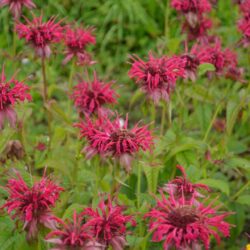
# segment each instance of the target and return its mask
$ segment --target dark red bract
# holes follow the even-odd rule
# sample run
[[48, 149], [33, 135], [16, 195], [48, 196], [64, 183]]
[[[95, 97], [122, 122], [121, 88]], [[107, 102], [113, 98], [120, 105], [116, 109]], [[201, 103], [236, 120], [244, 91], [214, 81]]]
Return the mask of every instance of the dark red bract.
[[134, 154], [138, 152], [140, 149], [144, 151], [149, 150], [153, 144], [153, 138], [150, 131], [148, 130], [147, 126], [140, 126], [137, 124], [131, 129], [128, 128], [128, 115], [124, 123], [119, 117], [112, 121], [107, 118], [101, 118], [95, 122], [93, 122], [89, 119], [85, 122], [80, 123], [75, 125], [80, 128], [81, 137], [85, 137], [90, 145], [84, 148], [87, 157], [91, 157], [96, 154], [99, 154], [103, 156], [113, 156], [119, 159], [121, 164], [129, 171], [131, 167], [131, 163]]
[[101, 116], [111, 112], [107, 108], [106, 110], [105, 105], [109, 104], [113, 104], [117, 102], [116, 99], [118, 96], [115, 92], [111, 87], [112, 83], [105, 83], [97, 79], [97, 77], [95, 73], [93, 82], [89, 82], [83, 81], [74, 87], [71, 97], [74, 101], [74, 104], [80, 113], [82, 113], [86, 115], [90, 115], [94, 113], [101, 115]]
[[22, 178], [18, 172], [16, 180], [15, 178], [9, 180], [6, 186], [6, 190], [9, 192], [9, 196], [6, 202], [3, 206], [11, 216], [14, 219], [16, 219], [22, 222], [24, 230], [27, 231], [27, 239], [30, 240], [36, 238], [38, 233], [38, 227], [42, 225], [49, 228], [55, 228], [55, 222], [54, 217], [51, 213], [50, 208], [54, 207], [60, 193], [63, 189], [55, 184], [50, 180], [48, 178], [44, 177], [39, 181], [34, 184], [30, 189], [27, 185]]
[[220, 244], [220, 237], [219, 233], [228, 238], [230, 234], [229, 230], [230, 226], [231, 225], [223, 220], [231, 213], [220, 213], [216, 211], [216, 208], [212, 208], [213, 201], [207, 206], [205, 206], [201, 203], [198, 204], [191, 199], [186, 200], [184, 196], [180, 198], [176, 199], [175, 196], [170, 193], [170, 197], [168, 200], [161, 192], [162, 198], [157, 200], [157, 204], [145, 217], [149, 218], [149, 228], [153, 233], [153, 242], [164, 242], [163, 248], [166, 250], [174, 248], [179, 249], [195, 249], [202, 244], [208, 250], [210, 246], [210, 237], [214, 236], [217, 241], [217, 244]]
[[92, 34], [92, 30], [91, 28], [87, 29], [77, 28], [71, 28], [67, 26], [65, 31], [65, 35], [64, 42], [66, 46], [66, 50], [65, 52], [66, 56], [63, 62], [63, 64], [65, 64], [69, 62], [73, 57], [76, 57], [77, 61], [77, 63], [81, 65], [86, 64], [92, 64], [91, 57], [87, 52], [86, 50], [86, 46], [90, 44], [94, 44], [96, 43], [96, 39], [95, 38]]
[[21, 14], [22, 10], [22, 7], [27, 7], [29, 9], [35, 8], [36, 6], [33, 2], [32, 0], [1, 0], [0, 3], [0, 7], [6, 6], [9, 5], [9, 9], [10, 11], [14, 17], [15, 18], [19, 18]]
[[6, 119], [9, 123], [11, 127], [15, 127], [17, 119], [17, 116], [14, 107], [16, 103], [23, 102], [26, 100], [30, 101], [31, 97], [29, 93], [29, 87], [24, 84], [23, 83], [16, 80], [15, 80], [13, 76], [9, 81], [7, 81], [5, 75], [4, 69], [3, 67], [0, 82], [0, 129], [4, 128], [4, 123]]
[[123, 212], [125, 208], [112, 203], [110, 196], [106, 201], [102, 199], [96, 209], [91, 208], [87, 208], [83, 211], [82, 215], [86, 217], [86, 222], [90, 228], [92, 237], [99, 243], [104, 246], [104, 250], [108, 248], [108, 246], [112, 246], [112, 249], [117, 250], [124, 249], [126, 242], [127, 224], [130, 223], [134, 226], [136, 224], [132, 216], [124, 215]]
[[63, 37], [63, 29], [60, 24], [60, 23], [61, 22], [57, 23], [54, 17], [50, 18], [48, 22], [43, 22], [43, 17], [41, 16], [39, 17], [34, 17], [31, 21], [27, 19], [24, 20], [26, 20], [26, 24], [24, 24], [20, 22], [17, 23], [16, 28], [17, 33], [19, 37], [20, 38], [24, 38], [28, 44], [29, 43], [34, 48], [38, 56], [43, 57], [50, 57], [51, 53], [51, 50], [50, 45], [61, 41]]
[[144, 61], [137, 56], [131, 57], [132, 61], [132, 66], [129, 72], [129, 76], [136, 81], [136, 82], [149, 97], [152, 98], [155, 103], [158, 103], [160, 99], [168, 101], [171, 93], [175, 87], [176, 83], [178, 77], [184, 77], [185, 73], [184, 69], [185, 65], [185, 61], [181, 58], [176, 56], [169, 58], [165, 56], [158, 58], [154, 57], [150, 52], [148, 56], [148, 61]]

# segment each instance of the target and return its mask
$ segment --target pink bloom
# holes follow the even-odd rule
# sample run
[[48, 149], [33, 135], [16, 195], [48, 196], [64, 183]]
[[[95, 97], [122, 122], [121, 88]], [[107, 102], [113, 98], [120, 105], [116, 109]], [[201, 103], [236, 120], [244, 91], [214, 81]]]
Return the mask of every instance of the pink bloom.
[[88, 115], [95, 113], [102, 115], [109, 113], [109, 110], [104, 108], [105, 105], [109, 104], [113, 104], [117, 102], [115, 98], [119, 96], [111, 88], [112, 83], [105, 83], [99, 80], [98, 79], [95, 73], [94, 74], [94, 78], [93, 82], [89, 82], [83, 81], [74, 87], [74, 89], [73, 93], [71, 97], [74, 101], [74, 105], [79, 111], [81, 113]]
[[108, 246], [112, 246], [112, 249], [117, 250], [121, 250], [125, 248], [126, 242], [127, 224], [131, 223], [134, 227], [136, 224], [132, 216], [128, 216], [123, 214], [124, 208], [118, 205], [113, 205], [110, 196], [107, 201], [101, 200], [97, 208], [95, 209], [91, 208], [87, 208], [83, 211], [82, 215], [86, 216], [86, 222], [90, 228], [92, 237], [96, 239], [96, 241], [102, 245], [104, 245], [104, 249], [108, 249]]
[[6, 202], [3, 206], [3, 208], [6, 208], [8, 213], [11, 215], [12, 219], [17, 219], [24, 223], [23, 229], [27, 231], [27, 239], [30, 240], [36, 238], [37, 236], [39, 226], [43, 225], [44, 226], [50, 228], [55, 228], [55, 222], [54, 217], [51, 213], [50, 208], [54, 207], [60, 193], [63, 189], [55, 184], [47, 178], [43, 177], [40, 181], [35, 183], [30, 189], [27, 185], [22, 178], [18, 172], [17, 174], [17, 178], [9, 180], [6, 186], [9, 196]]
[[177, 168], [181, 171], [183, 176], [182, 177], [178, 177], [171, 181], [167, 184], [165, 186], [163, 189], [163, 191], [165, 191], [174, 195], [176, 199], [182, 198], [184, 196], [186, 200], [195, 199], [199, 197], [203, 197], [204, 196], [197, 191], [197, 190], [202, 189], [206, 191], [209, 191], [209, 187], [203, 184], [194, 184], [190, 182], [187, 178], [187, 176], [185, 170], [182, 166], [178, 165], [177, 164]]
[[185, 61], [179, 57], [175, 56], [171, 58], [164, 56], [160, 58], [155, 58], [150, 52], [148, 56], [149, 57], [148, 61], [144, 61], [137, 56], [131, 57], [132, 61], [132, 66], [129, 72], [130, 78], [135, 79], [136, 83], [142, 88], [142, 90], [148, 94], [150, 98], [152, 98], [155, 103], [158, 103], [160, 99], [168, 100], [171, 93], [175, 87], [177, 78], [180, 77], [184, 77], [185, 71], [184, 72]]
[[243, 39], [242, 37], [241, 42], [245, 48], [249, 47], [250, 45], [250, 13], [249, 15], [243, 18], [239, 21], [238, 26], [239, 30], [243, 33]]
[[8, 5], [9, 5], [9, 9], [12, 14], [16, 19], [20, 17], [22, 11], [22, 7], [27, 7], [29, 9], [35, 8], [36, 6], [33, 2], [32, 0], [0, 0], [0, 7], [2, 7]]
[[186, 22], [183, 24], [182, 31], [187, 33], [188, 35], [188, 40], [191, 40], [189, 41], [200, 39], [207, 36], [208, 31], [212, 26], [212, 22], [211, 20], [206, 18], [200, 17], [199, 21], [196, 26], [192, 27], [193, 26], [190, 26], [188, 22]]
[[46, 241], [50, 243], [52, 243], [56, 246], [52, 249], [54, 250], [77, 250], [75, 249], [84, 250], [103, 250], [102, 246], [93, 240], [91, 234], [90, 236], [89, 227], [84, 221], [84, 220], [83, 216], [79, 215], [74, 212], [72, 221], [67, 221], [65, 222], [58, 218], [55, 218], [58, 223], [60, 226], [60, 228], [53, 231], [49, 233], [46, 237]]
[[216, 72], [220, 74], [223, 72], [225, 65], [225, 56], [223, 51], [221, 47], [221, 44], [219, 40], [216, 40], [214, 44], [204, 43], [205, 42], [196, 45], [193, 49], [193, 53], [199, 58], [201, 64], [202, 63], [209, 63], [214, 65], [216, 69]]
[[84, 150], [87, 154], [87, 158], [91, 157], [97, 153], [103, 156], [112, 156], [119, 159], [121, 164], [129, 171], [131, 167], [131, 163], [134, 154], [138, 152], [140, 149], [144, 151], [149, 150], [153, 144], [153, 138], [147, 126], [140, 126], [137, 123], [132, 129], [128, 129], [128, 115], [123, 125], [121, 120], [118, 116], [114, 121], [111, 121], [107, 118], [101, 118], [95, 122], [93, 122], [89, 119], [85, 122], [80, 123], [75, 125], [80, 128], [81, 137], [85, 137], [89, 144]]
[[176, 200], [174, 196], [170, 194], [169, 199], [166, 199], [163, 193], [161, 199], [157, 199], [157, 204], [145, 217], [150, 218], [149, 224], [149, 228], [153, 233], [153, 242], [160, 242], [164, 241], [163, 249], [166, 250], [174, 248], [182, 250], [187, 249], [197, 249], [202, 244], [208, 250], [210, 246], [210, 237], [214, 236], [219, 246], [220, 242], [220, 233], [225, 237], [229, 237], [230, 233], [230, 225], [223, 219], [232, 213], [218, 213], [215, 208], [212, 207], [214, 200], [207, 206], [205, 206], [201, 203], [195, 203], [193, 199], [187, 201], [184, 196], [180, 199]]
[[245, 0], [241, 1], [240, 5], [240, 9], [245, 16], [249, 15], [250, 13], [250, 0]]
[[45, 151], [47, 147], [45, 146], [47, 145], [41, 142], [40, 142], [36, 145], [35, 149], [42, 152], [43, 151]]
[[176, 9], [178, 11], [184, 14], [186, 18], [188, 24], [193, 28], [195, 28], [199, 22], [199, 20], [204, 12], [210, 12], [211, 10], [211, 5], [209, 1], [207, 0], [172, 0], [171, 3], [172, 7]]
[[86, 51], [86, 46], [90, 44], [94, 44], [96, 43], [96, 39], [95, 38], [92, 34], [92, 29], [85, 29], [79, 28], [71, 29], [70, 27], [66, 27], [64, 42], [66, 46], [66, 50], [65, 52], [66, 56], [63, 62], [63, 64], [65, 64], [69, 62], [73, 57], [76, 57], [79, 64], [92, 64], [91, 58], [89, 54]]
[[63, 36], [63, 29], [60, 25], [60, 22], [56, 24], [54, 16], [48, 20], [50, 21], [44, 22], [42, 20], [42, 16], [38, 17], [34, 17], [33, 21], [26, 19], [26, 24], [20, 23], [22, 22], [17, 23], [16, 28], [19, 38], [24, 38], [28, 44], [29, 43], [34, 48], [38, 56], [43, 57], [50, 57], [51, 53], [51, 50], [50, 45], [55, 43], [59, 43], [62, 40]]
[[31, 100], [31, 96], [28, 92], [30, 88], [22, 83], [24, 82], [20, 82], [14, 79], [14, 75], [8, 82], [6, 79], [4, 71], [4, 68], [2, 68], [2, 72], [0, 82], [0, 129], [3, 129], [4, 125], [4, 122], [6, 119], [9, 123], [11, 127], [15, 127], [17, 119], [17, 115], [14, 109], [15, 104], [19, 102], [23, 102], [26, 100]]

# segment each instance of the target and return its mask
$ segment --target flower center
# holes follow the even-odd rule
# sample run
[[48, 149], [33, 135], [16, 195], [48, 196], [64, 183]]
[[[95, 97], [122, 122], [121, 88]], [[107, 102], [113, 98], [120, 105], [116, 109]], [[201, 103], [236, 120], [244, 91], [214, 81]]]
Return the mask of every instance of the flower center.
[[168, 219], [172, 225], [176, 226], [174, 227], [184, 228], [189, 224], [193, 223], [199, 219], [197, 212], [195, 208], [191, 206], [184, 206], [177, 208], [170, 212]]

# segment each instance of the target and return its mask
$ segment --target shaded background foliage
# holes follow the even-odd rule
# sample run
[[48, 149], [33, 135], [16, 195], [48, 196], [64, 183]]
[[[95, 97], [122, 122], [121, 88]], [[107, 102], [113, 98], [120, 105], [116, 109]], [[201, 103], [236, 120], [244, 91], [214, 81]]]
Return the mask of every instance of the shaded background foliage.
[[[204, 73], [204, 69], [200, 68], [198, 80], [194, 83], [178, 82], [176, 91], [172, 96], [172, 111], [173, 123], [163, 136], [159, 136], [161, 113], [161, 105], [157, 106], [155, 122], [156, 145], [153, 154], [141, 154], [134, 164], [133, 172], [124, 182], [124, 176], [120, 176], [121, 190], [118, 199], [128, 207], [130, 212], [146, 212], [150, 204], [154, 204], [151, 194], [175, 175], [175, 164], [182, 164], [187, 170], [188, 175], [192, 181], [207, 184], [213, 188], [216, 196], [220, 194], [220, 202], [224, 204], [223, 209], [237, 212], [230, 217], [230, 223], [237, 225], [232, 230], [231, 238], [223, 242], [220, 247], [216, 246], [212, 249], [240, 249], [246, 245], [247, 239], [244, 232], [249, 232], [250, 216], [249, 211], [250, 199], [249, 188], [250, 166], [250, 130], [249, 51], [236, 46], [240, 38], [236, 25], [239, 15], [237, 6], [232, 4], [230, 0], [219, 0], [211, 14], [214, 25], [211, 33], [221, 37], [223, 46], [236, 49], [239, 59], [239, 65], [245, 68], [245, 84], [222, 78], [208, 80]], [[17, 70], [19, 79], [24, 79], [32, 88], [33, 102], [18, 107], [18, 112], [24, 126], [25, 135], [8, 128], [0, 133], [0, 151], [2, 156], [7, 143], [11, 138], [23, 140], [27, 157], [19, 161], [6, 160], [1, 167], [1, 186], [5, 183], [13, 168], [18, 168], [28, 183], [32, 180], [24, 167], [28, 162], [32, 167], [34, 176], [39, 176], [43, 171], [44, 166], [48, 166], [49, 174], [53, 170], [56, 177], [67, 191], [63, 195], [54, 213], [65, 218], [71, 216], [74, 210], [79, 210], [91, 202], [96, 205], [98, 197], [97, 192], [110, 192], [111, 177], [109, 166], [97, 167], [102, 164], [97, 157], [87, 162], [80, 153], [83, 144], [78, 139], [78, 131], [71, 125], [78, 120], [76, 111], [68, 108], [67, 86], [71, 69], [70, 65], [62, 66], [63, 57], [60, 46], [55, 49], [59, 52], [49, 60], [48, 67], [49, 95], [53, 101], [50, 108], [53, 115], [53, 133], [50, 155], [46, 157], [46, 151], [39, 151], [34, 148], [40, 142], [48, 144], [46, 127], [40, 92], [42, 87], [41, 78], [40, 61], [34, 57], [33, 51], [21, 41], [16, 40], [16, 48], [13, 48], [13, 22], [7, 8], [0, 9], [0, 63], [5, 64], [6, 75], [10, 76]], [[160, 55], [165, 54], [170, 55], [184, 53], [183, 36], [181, 32], [180, 20], [175, 11], [169, 8], [168, 1], [158, 0], [104, 0], [85, 1], [55, 0], [45, 1], [35, 0], [38, 8], [32, 11], [38, 15], [41, 9], [45, 18], [56, 14], [60, 18], [65, 18], [64, 22], [75, 22], [90, 26], [94, 26], [97, 44], [91, 48], [97, 64], [88, 70], [90, 74], [94, 68], [103, 79], [116, 81], [115, 87], [120, 95], [119, 104], [115, 108], [124, 115], [129, 112], [131, 122], [141, 120], [149, 123], [152, 119], [150, 108], [144, 97], [127, 75], [130, 65], [128, 55], [135, 53], [143, 57], [151, 50]], [[14, 225], [7, 215], [1, 214], [0, 221], [0, 249], [29, 249], [22, 234], [13, 231]], [[133, 235], [128, 237], [130, 249], [135, 249], [146, 242], [148, 249], [161, 249], [160, 245], [152, 244], [145, 238], [146, 226], [140, 232], [135, 228]], [[141, 166], [144, 173], [142, 181], [141, 206], [136, 209], [137, 193], [136, 194], [137, 176], [136, 172], [137, 164]], [[224, 131], [217, 131], [212, 125], [218, 117], [225, 121]], [[77, 68], [73, 83], [86, 74], [86, 69]], [[214, 161], [208, 160], [205, 156], [208, 151]], [[13, 59], [13, 50], [17, 50], [17, 56]], [[78, 175], [74, 176], [75, 168], [79, 168]], [[6, 195], [5, 191], [1, 190], [3, 200]], [[31, 16], [26, 9], [25, 15]], [[45, 245], [40, 248], [46, 249]]]

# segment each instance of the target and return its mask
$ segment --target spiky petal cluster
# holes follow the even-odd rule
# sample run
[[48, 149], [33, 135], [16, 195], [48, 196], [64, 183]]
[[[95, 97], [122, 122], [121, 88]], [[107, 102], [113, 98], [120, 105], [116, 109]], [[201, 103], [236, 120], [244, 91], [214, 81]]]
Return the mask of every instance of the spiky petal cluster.
[[53, 249], [54, 250], [73, 250], [77, 249], [86, 250], [102, 250], [103, 248], [101, 245], [96, 242], [94, 242], [93, 238], [90, 234], [90, 231], [88, 225], [84, 222], [84, 218], [80, 215], [75, 212], [74, 212], [72, 221], [67, 220], [69, 221], [64, 222], [64, 221], [58, 218], [55, 218], [59, 225], [59, 228], [49, 233], [46, 237], [46, 241], [55, 245]]
[[66, 50], [65, 52], [66, 56], [63, 62], [63, 64], [65, 64], [69, 62], [73, 57], [77, 57], [77, 63], [81, 65], [84, 64], [89, 64], [93, 63], [89, 54], [86, 50], [86, 46], [91, 44], [95, 44], [96, 43], [96, 39], [95, 38], [92, 34], [92, 29], [73, 28], [73, 29], [68, 26], [67, 26], [65, 31], [65, 35], [64, 42], [66, 46]]
[[32, 0], [0, 0], [0, 7], [6, 6], [9, 5], [9, 9], [12, 14], [16, 19], [20, 17], [22, 10], [23, 7], [25, 7], [29, 9], [35, 8], [36, 6], [33, 2]]
[[185, 170], [182, 166], [178, 165], [177, 166], [177, 167], [181, 172], [183, 176], [181, 177], [177, 177], [173, 180], [172, 180], [167, 184], [163, 187], [163, 190], [169, 193], [173, 193], [172, 194], [176, 199], [180, 199], [184, 194], [186, 200], [199, 198], [204, 196], [197, 190], [202, 189], [206, 191], [209, 191], [209, 187], [203, 184], [194, 184], [190, 182], [187, 178], [187, 176]]
[[158, 58], [154, 57], [150, 52], [148, 56], [148, 61], [144, 61], [137, 56], [131, 57], [132, 61], [132, 66], [129, 72], [129, 76], [136, 81], [136, 82], [149, 97], [152, 98], [155, 103], [158, 103], [160, 99], [168, 101], [171, 93], [175, 87], [177, 78], [180, 77], [184, 77], [185, 72], [184, 70], [185, 62], [182, 58], [175, 56], [169, 58], [165, 56]]
[[150, 131], [148, 130], [148, 126], [140, 126], [137, 124], [131, 129], [128, 128], [128, 115], [125, 121], [121, 123], [121, 119], [118, 117], [112, 121], [107, 118], [100, 118], [97, 121], [93, 122], [89, 119], [85, 122], [80, 123], [75, 125], [80, 128], [81, 137], [85, 137], [90, 145], [84, 148], [87, 157], [91, 157], [96, 154], [99, 154], [103, 156], [113, 156], [119, 159], [121, 164], [129, 171], [131, 166], [131, 162], [134, 154], [138, 152], [140, 149], [144, 151], [149, 150], [153, 144], [153, 138]]
[[118, 96], [115, 92], [111, 87], [112, 83], [105, 83], [97, 79], [97, 77], [95, 73], [93, 82], [89, 82], [83, 81], [74, 87], [73, 92], [71, 98], [73, 99], [75, 107], [79, 110], [79, 112], [84, 114], [86, 115], [90, 115], [94, 113], [101, 115], [103, 115], [109, 112], [108, 110], [103, 107], [108, 104], [112, 104], [116, 103], [116, 97]]
[[27, 232], [27, 239], [30, 240], [36, 238], [38, 231], [38, 227], [42, 225], [49, 228], [55, 228], [55, 222], [54, 217], [51, 213], [50, 209], [54, 207], [60, 193], [63, 189], [57, 185], [47, 178], [43, 177], [40, 181], [36, 182], [32, 187], [28, 187], [27, 185], [19, 173], [17, 173], [17, 177], [9, 180], [6, 186], [9, 196], [6, 202], [3, 206], [11, 216], [12, 218], [22, 222], [24, 230]]
[[239, 30], [242, 32], [243, 36], [242, 40], [241, 38], [241, 43], [242, 43], [245, 48], [246, 46], [246, 48], [250, 46], [250, 14], [249, 12], [248, 16], [246, 16], [239, 21], [238, 26]]
[[23, 83], [16, 80], [15, 80], [13, 76], [9, 81], [7, 81], [5, 75], [4, 68], [2, 68], [2, 72], [0, 80], [0, 129], [3, 129], [5, 120], [7, 120], [11, 126], [11, 127], [15, 127], [17, 119], [17, 117], [16, 113], [14, 109], [15, 104], [19, 102], [23, 102], [26, 100], [30, 101], [31, 97], [29, 93], [29, 87], [24, 84]]
[[183, 23], [182, 30], [183, 32], [187, 33], [188, 37], [188, 40], [192, 41], [193, 40], [202, 39], [202, 38], [207, 36], [208, 35], [208, 31], [212, 26], [212, 21], [209, 19], [201, 16], [199, 19], [199, 21], [195, 26], [191, 26], [187, 21]]
[[19, 37], [20, 38], [24, 38], [28, 44], [30, 44], [35, 50], [38, 56], [43, 57], [50, 57], [51, 53], [51, 50], [50, 45], [61, 41], [63, 37], [63, 29], [60, 24], [60, 22], [56, 22], [56, 20], [54, 17], [50, 18], [47, 22], [43, 22], [43, 17], [41, 16], [39, 17], [35, 17], [31, 20], [26, 19], [26, 24], [20, 23], [22, 22], [17, 23], [16, 28], [17, 33]]
[[91, 235], [95, 238], [97, 242], [104, 246], [104, 249], [107, 249], [110, 245], [115, 250], [120, 250], [125, 248], [126, 242], [127, 226], [129, 222], [133, 226], [137, 225], [132, 217], [133, 216], [124, 215], [124, 207], [117, 205], [112, 203], [110, 196], [106, 201], [103, 198], [96, 209], [91, 208], [87, 208], [83, 211], [82, 215], [86, 217], [86, 222], [90, 228], [91, 232]]
[[200, 19], [201, 18], [203, 13], [212, 11], [211, 10], [211, 5], [209, 1], [207, 0], [172, 0], [170, 5], [178, 11], [185, 15], [188, 25], [193, 28], [193, 29], [199, 25], [200, 26], [201, 26], [199, 18]]
[[215, 210], [217, 209], [212, 207], [214, 200], [207, 206], [205, 206], [201, 203], [196, 203], [194, 199], [186, 199], [184, 195], [179, 200], [170, 191], [170, 197], [167, 199], [162, 191], [161, 194], [161, 199], [157, 199], [157, 204], [145, 217], [149, 218], [149, 228], [153, 233], [153, 242], [164, 242], [163, 250], [166, 250], [174, 248], [179, 249], [200, 249], [200, 244], [204, 245], [205, 249], [208, 250], [210, 246], [210, 237], [214, 236], [217, 241], [217, 244], [220, 244], [220, 234], [227, 238], [230, 234], [230, 225], [223, 220], [231, 213], [220, 213]]

